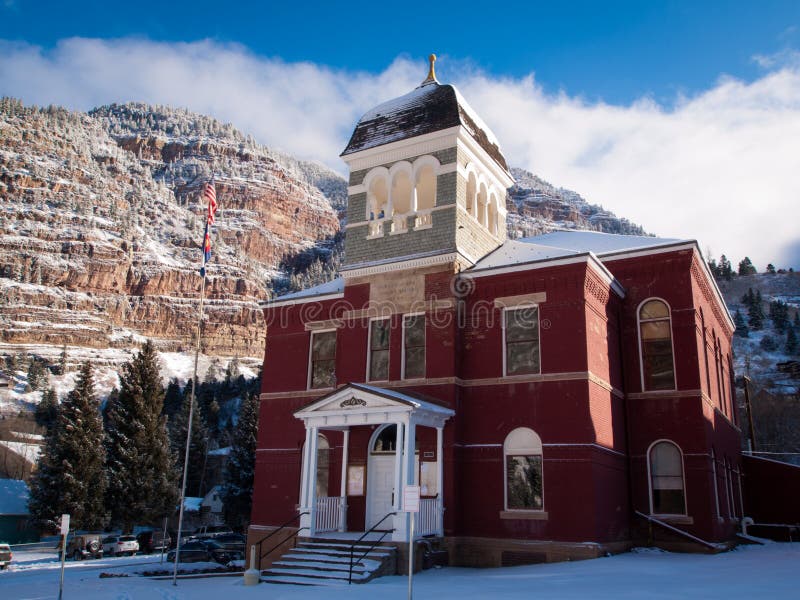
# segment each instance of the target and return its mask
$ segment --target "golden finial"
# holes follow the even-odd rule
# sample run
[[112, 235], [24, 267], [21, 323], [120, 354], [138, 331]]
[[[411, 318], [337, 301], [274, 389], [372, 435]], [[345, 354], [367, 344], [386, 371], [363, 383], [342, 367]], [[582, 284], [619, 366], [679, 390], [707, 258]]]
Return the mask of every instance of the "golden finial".
[[424, 85], [430, 83], [438, 83], [435, 73], [435, 69], [434, 65], [437, 58], [435, 54], [431, 54], [429, 57], [429, 72], [426, 79], [421, 83]]

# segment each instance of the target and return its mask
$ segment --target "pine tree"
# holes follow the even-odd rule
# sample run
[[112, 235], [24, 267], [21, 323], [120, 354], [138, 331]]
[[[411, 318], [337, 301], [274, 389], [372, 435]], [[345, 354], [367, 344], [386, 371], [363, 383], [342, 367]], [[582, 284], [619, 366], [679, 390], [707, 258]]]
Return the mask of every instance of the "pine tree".
[[787, 355], [792, 356], [796, 355], [798, 352], [798, 339], [794, 327], [791, 326], [787, 328], [787, 333], [785, 347], [785, 351]]
[[163, 412], [169, 420], [174, 415], [181, 410], [183, 400], [183, 396], [181, 388], [177, 378], [172, 378], [167, 387], [165, 392]]
[[732, 265], [725, 255], [723, 254], [720, 259], [719, 267], [721, 276], [724, 280], [729, 281], [732, 279], [733, 275]]
[[746, 308], [751, 309], [755, 301], [755, 295], [753, 291], [752, 287], [749, 287], [747, 292], [742, 296], [741, 301], [745, 306]]
[[57, 395], [53, 388], [50, 388], [43, 393], [42, 398], [35, 410], [34, 416], [37, 424], [49, 431], [55, 423], [57, 419], [59, 407]]
[[104, 524], [103, 500], [105, 485], [103, 469], [103, 433], [98, 401], [95, 394], [91, 364], [87, 362], [82, 366], [74, 389], [70, 392], [58, 411], [56, 422], [46, 435], [45, 450], [39, 462], [39, 467], [31, 482], [30, 513], [37, 522], [51, 529], [59, 515], [66, 513], [71, 514], [71, 526], [77, 529], [96, 529]]
[[770, 335], [765, 335], [760, 342], [760, 346], [764, 351], [769, 352], [774, 352], [778, 350], [778, 344], [776, 340]]
[[61, 352], [59, 358], [57, 373], [59, 375], [65, 375], [67, 370], [67, 348], [66, 344], [64, 344]]
[[734, 323], [736, 328], [735, 335], [744, 338], [749, 338], [749, 329], [740, 311], [737, 309], [734, 319]]
[[762, 330], [765, 317], [762, 305], [762, 298], [760, 290], [758, 290], [748, 311], [748, 323], [751, 330], [756, 331]]
[[777, 332], [783, 334], [790, 325], [788, 308], [788, 304], [780, 300], [774, 300], [769, 303], [769, 316], [772, 321]]
[[242, 403], [239, 413], [238, 420], [233, 436], [233, 442], [225, 476], [226, 481], [223, 493], [226, 521], [231, 526], [240, 528], [249, 523], [251, 512], [257, 438], [259, 404], [257, 394], [248, 396]]
[[755, 267], [752, 263], [749, 257], [745, 257], [738, 265], [738, 275], [743, 276], [752, 275], [758, 273]]
[[113, 524], [121, 526], [124, 532], [130, 532], [135, 522], [148, 523], [160, 518], [174, 510], [177, 494], [175, 475], [172, 465], [166, 429], [166, 418], [162, 416], [164, 390], [161, 383], [156, 353], [152, 342], [148, 340], [139, 353], [123, 367], [119, 397], [107, 406], [107, 467], [108, 485], [106, 503]]
[[776, 274], [776, 269], [772, 263], [769, 263], [766, 268], [766, 273], [769, 274]]
[[[200, 487], [203, 480], [203, 469], [206, 461], [207, 447], [207, 431], [201, 419], [196, 399], [192, 416], [192, 430], [188, 465], [186, 491], [186, 496], [196, 496], [200, 494]], [[169, 429], [170, 447], [176, 472], [180, 481], [182, 477], [185, 457], [187, 432], [191, 391], [191, 382], [185, 387], [183, 405], [180, 411], [174, 414], [170, 420]]]

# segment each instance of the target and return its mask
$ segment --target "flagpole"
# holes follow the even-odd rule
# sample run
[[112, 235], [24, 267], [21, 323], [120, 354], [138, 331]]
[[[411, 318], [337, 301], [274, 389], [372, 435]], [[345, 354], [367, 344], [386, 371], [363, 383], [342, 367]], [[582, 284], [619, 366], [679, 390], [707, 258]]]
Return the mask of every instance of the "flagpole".
[[[204, 259], [204, 264], [202, 270], [202, 276], [199, 307], [199, 315], [196, 332], [196, 342], [194, 366], [194, 372], [190, 396], [190, 404], [187, 428], [187, 434], [180, 501], [178, 529], [177, 534], [177, 541], [173, 577], [173, 585], [177, 586], [177, 572], [179, 562], [186, 487], [191, 440], [195, 392], [198, 374], [198, 366], [201, 341], [201, 330], [203, 318], [205, 286], [206, 284], [206, 263]], [[206, 235], [209, 235], [209, 224], [207, 219], [206, 228]], [[204, 245], [206, 241], [204, 237]]]

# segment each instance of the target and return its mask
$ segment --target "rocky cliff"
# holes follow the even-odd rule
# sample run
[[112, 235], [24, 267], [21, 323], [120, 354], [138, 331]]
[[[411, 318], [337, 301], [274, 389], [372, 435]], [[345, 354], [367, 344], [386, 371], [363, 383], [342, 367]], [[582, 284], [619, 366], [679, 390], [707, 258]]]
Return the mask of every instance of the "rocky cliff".
[[0, 343], [122, 347], [138, 344], [143, 336], [157, 339], [162, 350], [177, 350], [191, 346], [201, 279], [198, 274], [205, 208], [200, 198], [201, 187], [213, 174], [220, 206], [213, 234], [212, 262], [208, 268], [206, 318], [203, 340], [207, 353], [231, 356], [261, 356], [264, 338], [263, 318], [257, 302], [267, 297], [270, 281], [283, 260], [338, 233], [337, 214], [314, 181], [328, 182], [328, 193], [335, 198], [345, 184], [330, 185], [338, 176], [319, 166], [277, 156], [229, 126], [187, 111], [135, 104], [104, 107], [85, 114], [54, 108], [25, 107], [15, 100], [3, 99], [0, 106]]

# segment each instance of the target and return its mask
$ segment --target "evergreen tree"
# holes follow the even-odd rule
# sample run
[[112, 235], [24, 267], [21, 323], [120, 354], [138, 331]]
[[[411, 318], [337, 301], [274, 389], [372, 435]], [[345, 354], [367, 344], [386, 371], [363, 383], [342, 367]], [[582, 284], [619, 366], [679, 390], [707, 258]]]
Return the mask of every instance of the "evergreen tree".
[[62, 375], [66, 374], [67, 368], [67, 347], [65, 343], [60, 354], [58, 366], [56, 375]]
[[[203, 478], [207, 452], [207, 431], [201, 419], [196, 400], [192, 416], [192, 428], [187, 475], [186, 496], [198, 496]], [[170, 447], [176, 472], [178, 476], [179, 485], [183, 474], [191, 392], [191, 382], [185, 386], [183, 404], [180, 411], [175, 413], [170, 420], [169, 428], [170, 436]]]
[[736, 328], [735, 335], [744, 338], [749, 338], [749, 329], [740, 311], [738, 309], [735, 314], [734, 321]]
[[721, 276], [724, 280], [729, 281], [733, 278], [733, 271], [732, 266], [730, 262], [724, 254], [720, 258], [720, 262], [719, 267]]
[[783, 334], [790, 325], [788, 307], [786, 303], [780, 300], [772, 300], [769, 305], [769, 316], [773, 323], [775, 328], [779, 333]]
[[785, 351], [787, 355], [792, 356], [796, 355], [798, 352], [798, 339], [794, 327], [789, 326], [787, 332], [785, 347]]
[[49, 431], [56, 421], [59, 407], [56, 391], [52, 388], [50, 388], [43, 393], [42, 398], [35, 410], [34, 416], [37, 424]]
[[799, 310], [795, 312], [793, 323], [793, 327], [794, 327], [796, 331], [800, 331], [800, 310]]
[[45, 449], [39, 461], [39, 467], [31, 481], [29, 509], [33, 518], [44, 527], [52, 528], [57, 518], [64, 513], [71, 514], [71, 526], [77, 529], [96, 529], [104, 524], [103, 498], [105, 486], [103, 467], [103, 433], [98, 401], [95, 394], [91, 364], [87, 362], [82, 366], [74, 389], [70, 392], [58, 411], [56, 422], [46, 435]]
[[233, 527], [242, 528], [249, 523], [251, 512], [257, 438], [259, 404], [257, 395], [253, 394], [248, 396], [241, 404], [237, 423], [233, 436], [233, 442], [225, 476], [226, 481], [223, 494], [226, 522]]
[[124, 532], [130, 532], [136, 522], [151, 522], [173, 511], [178, 496], [166, 430], [166, 418], [162, 416], [164, 390], [161, 383], [156, 353], [152, 342], [148, 340], [139, 353], [123, 367], [119, 396], [107, 406], [107, 464], [108, 486], [105, 502], [114, 525], [121, 526]]
[[762, 298], [760, 290], [758, 290], [748, 311], [748, 323], [751, 330], [756, 331], [761, 330], [763, 327], [765, 317], [762, 305]]
[[42, 360], [36, 357], [33, 357], [30, 362], [27, 374], [28, 386], [30, 390], [35, 391], [47, 386], [49, 378], [46, 366]]
[[771, 263], [769, 263], [766, 268], [766, 273], [769, 274], [776, 274], [776, 270], [773, 264]]
[[752, 275], [758, 273], [755, 267], [752, 263], [749, 257], [745, 257], [738, 265], [738, 275], [743, 276]]
[[721, 278], [721, 273], [720, 268], [715, 259], [711, 257], [707, 262], [708, 267], [713, 277], [717, 280]]
[[174, 415], [181, 410], [183, 400], [183, 396], [181, 388], [177, 378], [172, 378], [167, 387], [165, 392], [163, 413], [167, 416], [168, 420]]
[[753, 291], [752, 287], [749, 287], [747, 292], [742, 296], [741, 301], [747, 309], [751, 309], [755, 301], [755, 295]]

